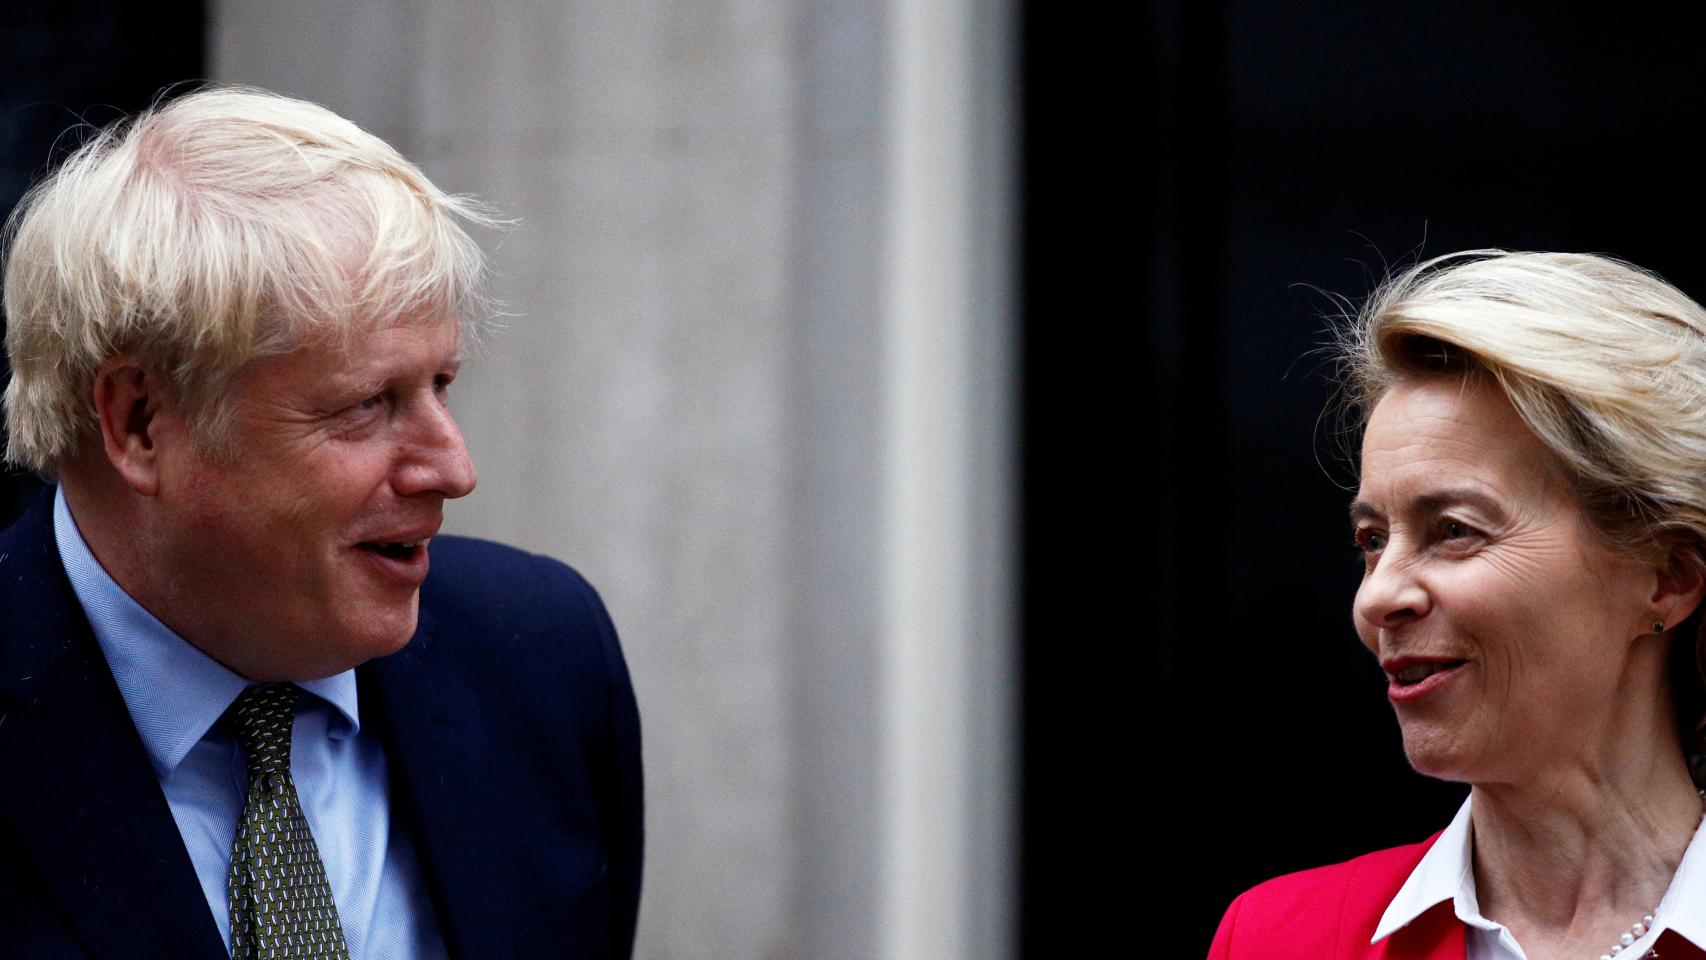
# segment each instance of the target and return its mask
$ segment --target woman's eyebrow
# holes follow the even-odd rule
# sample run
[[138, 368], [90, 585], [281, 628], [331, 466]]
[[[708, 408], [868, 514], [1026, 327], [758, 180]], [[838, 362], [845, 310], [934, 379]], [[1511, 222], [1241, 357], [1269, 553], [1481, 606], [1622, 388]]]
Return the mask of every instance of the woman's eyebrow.
[[1351, 503], [1349, 509], [1349, 516], [1353, 522], [1361, 520], [1375, 520], [1384, 519], [1384, 514], [1365, 500], [1358, 498]]
[[[1448, 507], [1460, 504], [1468, 504], [1496, 517], [1503, 517], [1503, 512], [1496, 500], [1477, 488], [1458, 486], [1429, 491], [1411, 499], [1408, 505], [1411, 512], [1436, 513]], [[1385, 514], [1365, 500], [1358, 498], [1351, 503], [1349, 510], [1350, 520], [1355, 521], [1370, 519], [1385, 519]]]

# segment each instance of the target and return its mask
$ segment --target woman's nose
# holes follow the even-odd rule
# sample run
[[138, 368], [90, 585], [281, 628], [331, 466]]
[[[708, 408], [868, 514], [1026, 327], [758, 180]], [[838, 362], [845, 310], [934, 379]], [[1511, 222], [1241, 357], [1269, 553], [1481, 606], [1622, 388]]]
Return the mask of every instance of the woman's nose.
[[1354, 607], [1356, 615], [1366, 623], [1377, 628], [1389, 629], [1426, 615], [1431, 605], [1431, 598], [1414, 565], [1407, 557], [1396, 555], [1389, 549], [1366, 574], [1357, 592]]

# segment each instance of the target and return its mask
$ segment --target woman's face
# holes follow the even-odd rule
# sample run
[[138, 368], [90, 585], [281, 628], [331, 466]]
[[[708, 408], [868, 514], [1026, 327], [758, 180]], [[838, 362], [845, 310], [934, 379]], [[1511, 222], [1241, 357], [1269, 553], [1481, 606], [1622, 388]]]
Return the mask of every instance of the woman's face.
[[1660, 570], [1612, 552], [1595, 541], [1553, 455], [1526, 427], [1497, 388], [1475, 379], [1438, 378], [1397, 385], [1375, 406], [1363, 441], [1361, 486], [1352, 509], [1353, 528], [1367, 567], [1352, 613], [1361, 639], [1382, 664], [1412, 766], [1430, 776], [1475, 783], [1513, 781], [1616, 739], [1617, 698], [1635, 691], [1652, 697], [1632, 667], [1633, 640], [1652, 629]]

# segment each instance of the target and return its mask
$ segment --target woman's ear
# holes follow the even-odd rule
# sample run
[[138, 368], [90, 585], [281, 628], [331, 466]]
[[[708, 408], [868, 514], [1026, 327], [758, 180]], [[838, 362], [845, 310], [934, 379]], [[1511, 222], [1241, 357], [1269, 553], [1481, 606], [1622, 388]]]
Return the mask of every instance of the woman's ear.
[[120, 355], [108, 359], [95, 373], [91, 397], [106, 460], [137, 494], [151, 496], [157, 492], [159, 480], [158, 419], [165, 398], [160, 380], [132, 357]]
[[1678, 537], [1661, 539], [1660, 545], [1663, 550], [1656, 572], [1656, 588], [1651, 599], [1654, 606], [1655, 619], [1670, 627], [1680, 624], [1697, 610], [1706, 594], [1706, 561], [1695, 546]]

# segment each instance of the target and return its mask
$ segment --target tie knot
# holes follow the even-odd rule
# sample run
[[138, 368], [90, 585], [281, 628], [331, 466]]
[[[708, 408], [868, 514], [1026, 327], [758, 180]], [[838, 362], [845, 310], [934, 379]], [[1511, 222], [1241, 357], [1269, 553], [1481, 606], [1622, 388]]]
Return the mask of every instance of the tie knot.
[[247, 768], [251, 780], [260, 775], [289, 770], [292, 729], [299, 688], [290, 683], [273, 683], [247, 689], [238, 699], [233, 708], [233, 723], [236, 735], [245, 752]]

